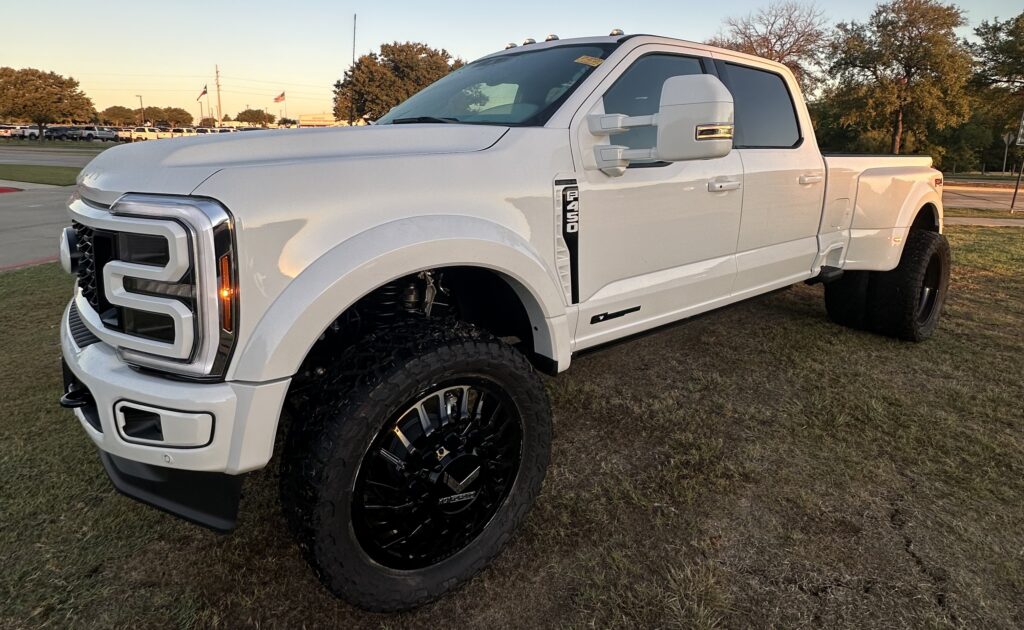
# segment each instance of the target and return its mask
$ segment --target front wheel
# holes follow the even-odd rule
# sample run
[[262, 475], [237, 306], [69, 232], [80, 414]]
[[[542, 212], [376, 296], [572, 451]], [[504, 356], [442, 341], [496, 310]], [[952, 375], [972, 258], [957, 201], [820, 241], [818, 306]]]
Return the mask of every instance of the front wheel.
[[282, 503], [298, 542], [323, 583], [337, 595], [362, 608], [378, 611], [405, 610], [425, 603], [464, 583], [493, 560], [525, 517], [540, 490], [549, 459], [551, 428], [550, 408], [543, 385], [525, 357], [510, 346], [465, 323], [411, 317], [375, 331], [343, 352], [321, 380], [321, 398], [310, 405], [309, 417], [296, 419], [288, 436], [282, 470]]

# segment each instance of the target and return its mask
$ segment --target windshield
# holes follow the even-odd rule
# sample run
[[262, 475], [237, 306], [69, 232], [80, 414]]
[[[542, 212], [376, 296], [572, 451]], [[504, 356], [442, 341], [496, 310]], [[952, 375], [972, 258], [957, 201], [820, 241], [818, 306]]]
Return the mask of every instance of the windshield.
[[523, 126], [542, 126], [572, 92], [602, 61], [615, 48], [614, 44], [597, 45], [570, 45], [513, 53], [482, 59], [462, 67], [422, 90], [388, 112], [376, 124], [400, 124], [404, 122], [420, 122], [485, 124]]

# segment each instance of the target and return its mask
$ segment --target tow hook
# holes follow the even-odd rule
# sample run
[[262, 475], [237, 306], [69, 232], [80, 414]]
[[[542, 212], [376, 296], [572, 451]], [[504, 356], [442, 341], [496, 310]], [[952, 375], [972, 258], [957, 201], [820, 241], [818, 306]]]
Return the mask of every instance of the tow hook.
[[87, 388], [77, 388], [69, 387], [68, 391], [60, 398], [59, 403], [61, 407], [72, 409], [85, 407], [94, 403], [93, 397]]

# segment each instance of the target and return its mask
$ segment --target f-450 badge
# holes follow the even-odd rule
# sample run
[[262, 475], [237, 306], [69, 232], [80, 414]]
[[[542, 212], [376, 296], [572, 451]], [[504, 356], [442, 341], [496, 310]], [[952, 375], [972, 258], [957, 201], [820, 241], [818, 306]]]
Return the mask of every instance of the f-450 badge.
[[578, 280], [578, 241], [580, 210], [579, 188], [575, 185], [569, 185], [562, 188], [562, 208], [563, 238], [569, 251], [572, 283], [571, 290], [573, 303], [578, 303], [579, 299]]

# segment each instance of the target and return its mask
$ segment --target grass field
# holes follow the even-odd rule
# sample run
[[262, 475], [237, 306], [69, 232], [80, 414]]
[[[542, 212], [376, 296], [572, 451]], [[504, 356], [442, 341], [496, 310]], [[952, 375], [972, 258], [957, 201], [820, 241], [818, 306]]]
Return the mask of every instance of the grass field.
[[998, 218], [1005, 219], [1009, 218], [1024, 219], [1024, 194], [1017, 206], [1015, 214], [1008, 210], [973, 208], [944, 208], [944, 216], [951, 217], [969, 217]]
[[17, 138], [6, 138], [0, 137], [0, 147], [5, 148], [16, 148], [20, 147], [28, 149], [39, 149], [41, 148], [59, 150], [99, 153], [106, 149], [117, 145], [117, 143], [109, 142], [98, 142], [51, 140], [46, 140], [41, 143], [37, 140], [32, 140]]
[[81, 167], [8, 164], [0, 164], [0, 179], [24, 182], [65, 186], [74, 185], [77, 175], [81, 171]]
[[227, 538], [196, 528], [116, 495], [101, 470], [94, 448], [68, 412], [59, 409], [58, 319], [70, 292], [70, 279], [53, 264], [0, 274], [0, 345], [8, 355], [0, 365], [0, 558], [0, 627], [170, 627], [509, 628], [532, 627], [951, 627], [1018, 628], [1024, 626], [1024, 263], [1024, 232], [1016, 229], [950, 227], [955, 267], [945, 318], [932, 341], [912, 345], [841, 328], [826, 322], [819, 287], [797, 287], [577, 360], [570, 371], [548, 381], [555, 417], [552, 465], [537, 506], [496, 564], [456, 594], [420, 610], [396, 616], [367, 615], [334, 600], [309, 572], [289, 539], [277, 503], [276, 467], [249, 476], [238, 531]]

